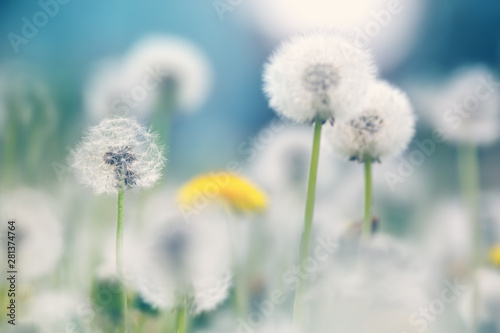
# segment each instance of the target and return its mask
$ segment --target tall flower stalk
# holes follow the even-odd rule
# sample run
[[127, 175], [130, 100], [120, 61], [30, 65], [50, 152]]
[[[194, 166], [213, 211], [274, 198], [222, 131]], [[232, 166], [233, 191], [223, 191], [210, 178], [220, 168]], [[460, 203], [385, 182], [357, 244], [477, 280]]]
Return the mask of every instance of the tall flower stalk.
[[[318, 167], [320, 148], [321, 133], [322, 127], [322, 122], [317, 120], [314, 127], [313, 147], [310, 166], [308, 182], [306, 203], [304, 223], [304, 228], [301, 239], [299, 263], [301, 265], [305, 262], [309, 254], [311, 239], [313, 220]], [[303, 301], [305, 289], [305, 284], [300, 282], [296, 290], [294, 304], [294, 319], [296, 323], [301, 323], [304, 319], [304, 301]]]
[[478, 284], [476, 274], [480, 265], [480, 254], [481, 244], [480, 229], [481, 231], [479, 206], [480, 198], [480, 175], [477, 149], [475, 145], [471, 144], [463, 144], [458, 149], [458, 161], [460, 185], [463, 201], [467, 209], [469, 215], [472, 252], [471, 266], [472, 286], [473, 284], [472, 293], [471, 305], [472, 313], [472, 326], [474, 331], [477, 332], [478, 328], [479, 295]]
[[340, 122], [334, 127], [328, 128], [325, 134], [335, 153], [344, 159], [363, 163], [364, 167], [365, 192], [364, 197], [364, 208], [362, 234], [365, 241], [370, 238], [372, 231], [372, 199], [372, 168], [373, 162], [379, 162], [383, 159], [399, 154], [406, 149], [414, 134], [415, 119], [411, 105], [405, 94], [383, 81], [375, 81], [371, 86], [367, 95], [367, 101], [363, 112], [346, 121]]
[[187, 320], [186, 315], [187, 315], [186, 310], [186, 306], [185, 304], [181, 304], [177, 310], [176, 321], [176, 333], [185, 333], [186, 329]]
[[132, 118], [112, 118], [103, 120], [100, 124], [89, 129], [84, 138], [71, 157], [71, 164], [76, 169], [78, 178], [82, 184], [92, 187], [96, 194], [109, 193], [117, 194], [116, 260], [116, 274], [122, 286], [121, 295], [121, 314], [118, 329], [120, 333], [127, 332], [127, 298], [124, 278], [124, 253], [123, 249], [124, 213], [124, 198], [126, 190], [141, 188], [148, 188], [154, 185], [161, 176], [161, 171], [164, 165], [163, 147], [157, 143], [158, 139], [156, 134], [151, 133], [140, 125]]
[[235, 229], [234, 220], [236, 220], [234, 213], [247, 215], [263, 213], [267, 208], [268, 203], [266, 195], [253, 184], [244, 178], [234, 174], [226, 172], [218, 172], [214, 173], [201, 175], [188, 182], [179, 190], [178, 197], [178, 201], [180, 208], [184, 213], [185, 218], [188, 219], [197, 203], [210, 199], [223, 205], [226, 216], [231, 248], [230, 251], [234, 277], [234, 294], [236, 306], [239, 314], [243, 316], [247, 313], [248, 299], [245, 276], [238, 259], [237, 250], [238, 252], [237, 235]]
[[[356, 40], [337, 31], [320, 30], [312, 33], [298, 35], [281, 45], [271, 57], [264, 70], [264, 89], [269, 99], [270, 106], [280, 115], [301, 123], [314, 123], [313, 149], [307, 191], [304, 225], [300, 247], [299, 260], [300, 268], [308, 256], [311, 244], [311, 237], [313, 229], [314, 206], [322, 126], [327, 121], [332, 122], [345, 119], [361, 111], [367, 90], [376, 73], [371, 54], [358, 44]], [[294, 306], [294, 321], [302, 326], [306, 321], [304, 297], [306, 285], [299, 279], [296, 291]]]
[[370, 237], [372, 230], [372, 160], [369, 155], [365, 155], [364, 160], [365, 189], [364, 211], [363, 230], [363, 237], [366, 239]]
[[[118, 189], [117, 219], [116, 240], [116, 273], [120, 280], [123, 281], [123, 236], [124, 214], [124, 196], [125, 192], [123, 188]], [[127, 298], [125, 285], [123, 282], [121, 285], [121, 292], [123, 312], [122, 320], [119, 327], [119, 332], [127, 332]]]

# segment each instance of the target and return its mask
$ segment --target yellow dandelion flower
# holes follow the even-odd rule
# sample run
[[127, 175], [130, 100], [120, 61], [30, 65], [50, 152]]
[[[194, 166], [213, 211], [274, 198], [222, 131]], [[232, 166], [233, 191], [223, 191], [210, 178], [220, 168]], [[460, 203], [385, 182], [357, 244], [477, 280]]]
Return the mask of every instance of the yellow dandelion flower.
[[234, 174], [226, 172], [218, 172], [201, 175], [193, 179], [184, 185], [178, 192], [178, 202], [185, 207], [193, 209], [204, 206], [210, 201], [218, 201], [223, 205], [232, 209], [240, 213], [262, 213], [267, 207], [267, 198], [265, 194], [254, 185], [245, 179]]
[[500, 244], [495, 246], [490, 250], [490, 259], [493, 264], [500, 267]]

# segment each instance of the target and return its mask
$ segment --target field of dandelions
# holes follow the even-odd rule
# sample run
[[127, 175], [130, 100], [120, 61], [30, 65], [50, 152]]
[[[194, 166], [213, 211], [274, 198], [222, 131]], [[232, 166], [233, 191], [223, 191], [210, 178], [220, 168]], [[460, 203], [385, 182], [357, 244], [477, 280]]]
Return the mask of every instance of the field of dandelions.
[[[262, 66], [262, 92], [275, 114], [271, 121], [253, 138], [259, 147], [247, 162], [236, 159], [219, 162], [217, 168], [202, 166], [203, 173], [179, 176], [179, 168], [168, 167], [176, 160], [169, 147], [175, 144], [172, 133], [180, 117], [194, 117], [216, 84], [214, 71], [202, 48], [184, 37], [160, 34], [143, 37], [119, 58], [100, 62], [82, 84], [82, 115], [63, 131], [57, 125], [58, 111], [45, 82], [33, 75], [30, 68], [19, 64], [0, 67], [1, 274], [7, 273], [8, 241], [14, 241], [17, 276], [14, 287], [5, 277], [0, 283], [0, 332], [73, 332], [262, 333], [409, 333], [422, 332], [487, 333], [500, 332], [500, 193], [484, 182], [499, 173], [483, 166], [494, 159], [492, 148], [500, 137], [500, 92], [497, 74], [485, 64], [471, 64], [431, 80], [414, 80], [401, 87], [382, 77], [373, 53], [348, 31], [322, 29], [300, 33], [279, 43]], [[15, 327], [9, 314], [11, 299], [15, 299]], [[15, 221], [15, 238], [7, 233], [9, 220]], [[196, 145], [205, 138], [194, 133], [190, 144]]]

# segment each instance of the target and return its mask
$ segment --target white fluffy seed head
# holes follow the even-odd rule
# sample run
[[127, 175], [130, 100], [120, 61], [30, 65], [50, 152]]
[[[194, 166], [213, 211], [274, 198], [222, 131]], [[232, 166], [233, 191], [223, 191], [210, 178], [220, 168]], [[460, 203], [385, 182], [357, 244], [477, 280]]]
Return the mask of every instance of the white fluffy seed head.
[[478, 65], [457, 70], [447, 81], [432, 92], [428, 94], [430, 100], [427, 115], [435, 127], [442, 132], [447, 139], [452, 142], [475, 144], [490, 144], [496, 141], [500, 135], [500, 91], [498, 85], [498, 80], [488, 68]]
[[[152, 75], [153, 79], [161, 82], [159, 85], [164, 84], [168, 81], [175, 84], [176, 92], [176, 102], [178, 107], [185, 111], [189, 111], [196, 110], [206, 99], [209, 93], [212, 80], [213, 73], [211, 65], [205, 54], [196, 45], [189, 41], [179, 37], [157, 35], [153, 35], [146, 38], [139, 42], [132, 50], [125, 60], [125, 64], [126, 76], [140, 82], [143, 80], [145, 75]], [[161, 93], [161, 89], [156, 89], [156, 93], [152, 95], [157, 96]]]
[[365, 155], [377, 160], [401, 153], [407, 147], [415, 132], [415, 118], [411, 104], [405, 94], [383, 81], [376, 81], [370, 86], [367, 96], [367, 103], [363, 112], [349, 119], [336, 123], [325, 130], [325, 136], [336, 154], [346, 159], [363, 161]]
[[370, 83], [374, 78], [376, 71], [371, 54], [366, 50], [353, 38], [335, 31], [322, 30], [310, 33], [298, 35], [281, 45], [271, 57], [264, 70], [264, 90], [268, 97], [270, 106], [279, 114], [298, 122], [310, 122], [314, 120], [325, 121], [332, 118], [342, 119], [362, 110], [364, 98]]
[[20, 276], [23, 281], [31, 281], [49, 274], [58, 263], [62, 256], [64, 248], [64, 230], [56, 207], [53, 203], [51, 198], [42, 192], [26, 188], [20, 188], [0, 197], [0, 217], [5, 224], [5, 231], [0, 238], [0, 255], [7, 259], [7, 242], [12, 240], [7, 238], [7, 221], [15, 220], [15, 242], [18, 250], [17, 257], [19, 259], [16, 267], [22, 272]]
[[187, 112], [196, 111], [205, 101], [209, 94], [213, 77], [213, 71], [210, 63], [205, 54], [194, 43], [179, 37], [164, 35], [153, 35], [145, 38], [137, 43], [126, 57], [106, 60], [100, 63], [89, 78], [84, 95], [86, 109], [92, 119], [101, 119], [110, 115], [125, 115], [134, 114], [148, 117], [157, 105], [166, 94], [173, 94], [167, 102], [172, 104], [176, 111]]
[[144, 300], [155, 308], [166, 309], [172, 309], [184, 302], [190, 312], [196, 314], [213, 310], [228, 297], [232, 282], [231, 265], [231, 249], [226, 220], [223, 214], [219, 210], [206, 209], [200, 214], [192, 217], [188, 224], [177, 207], [170, 192], [153, 197], [145, 209], [145, 214], [143, 220], [146, 227], [141, 238], [144, 249], [143, 255], [138, 272], [139, 277], [136, 282], [136, 287]]
[[119, 188], [127, 189], [152, 187], [160, 178], [162, 169], [165, 163], [165, 159], [163, 155], [163, 148], [158, 142], [158, 136], [142, 126], [133, 118], [111, 118], [104, 120], [98, 125], [89, 129], [84, 138], [73, 153], [71, 157], [71, 164], [76, 170], [77, 177], [82, 184], [92, 187], [97, 194], [106, 193], [116, 193]]

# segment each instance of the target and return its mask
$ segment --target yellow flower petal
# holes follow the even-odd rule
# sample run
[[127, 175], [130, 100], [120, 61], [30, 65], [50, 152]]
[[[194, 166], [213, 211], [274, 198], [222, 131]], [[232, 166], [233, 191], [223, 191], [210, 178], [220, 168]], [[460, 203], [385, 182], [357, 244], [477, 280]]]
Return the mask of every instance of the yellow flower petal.
[[262, 213], [267, 207], [267, 199], [265, 194], [254, 185], [243, 178], [231, 173], [223, 172], [217, 172], [198, 176], [187, 183], [178, 191], [178, 202], [183, 205], [195, 209], [197, 205], [201, 205], [205, 202], [212, 201], [217, 201], [232, 208], [238, 212], [245, 213]]
[[493, 264], [500, 267], [500, 244], [495, 246], [490, 250], [490, 259]]

